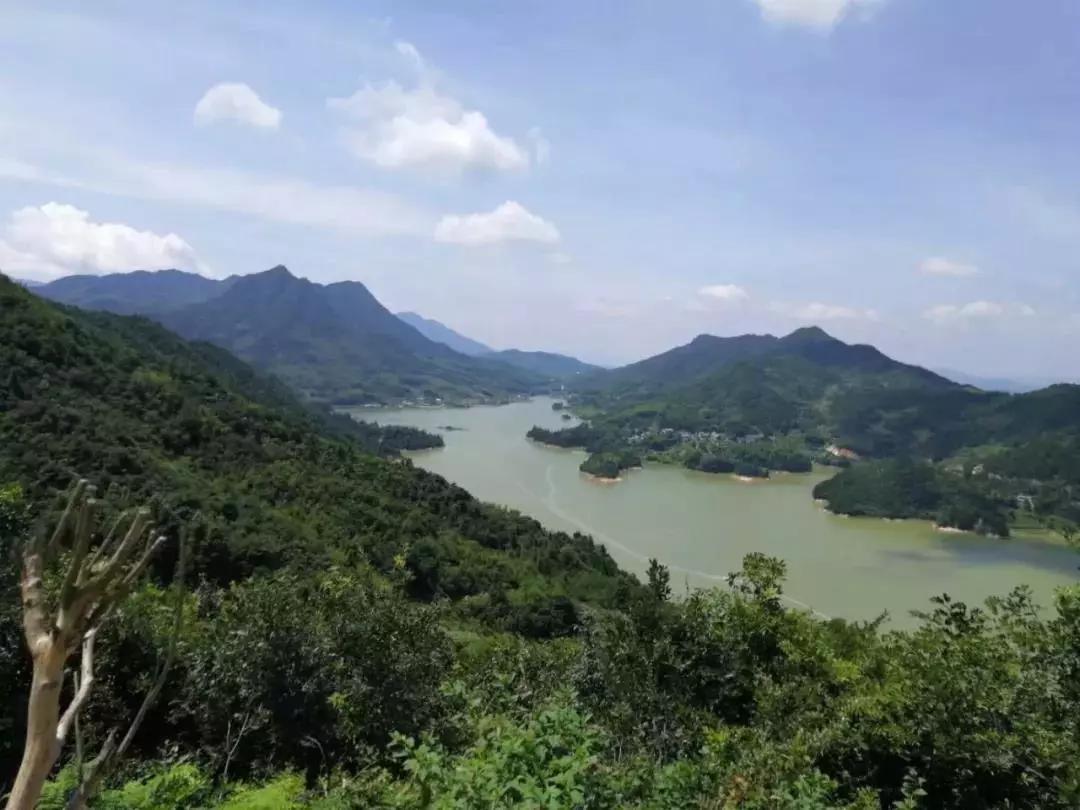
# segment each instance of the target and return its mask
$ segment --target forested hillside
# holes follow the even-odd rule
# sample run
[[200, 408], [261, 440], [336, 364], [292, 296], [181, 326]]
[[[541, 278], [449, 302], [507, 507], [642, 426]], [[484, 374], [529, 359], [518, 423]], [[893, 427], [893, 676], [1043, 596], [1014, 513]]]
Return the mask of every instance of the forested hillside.
[[[749, 335], [733, 338], [699, 337], [689, 344], [632, 365], [573, 381], [572, 406], [590, 424], [533, 438], [564, 446], [577, 446], [615, 458], [624, 451], [709, 472], [767, 475], [769, 470], [807, 471], [813, 462], [851, 467], [815, 492], [834, 510], [848, 514], [935, 519], [945, 526], [1005, 535], [1018, 515], [1069, 536], [1080, 523], [1080, 474], [1072, 451], [1080, 440], [1080, 386], [1063, 384], [1024, 394], [989, 392], [957, 384], [927, 370], [892, 360], [871, 346], [848, 345], [813, 327], [779, 338]], [[910, 471], [918, 471], [927, 486], [916, 491], [907, 485]]]
[[78, 476], [92, 478], [103, 491], [116, 491], [132, 499], [157, 498], [163, 519], [175, 526], [198, 512], [206, 535], [196, 557], [196, 573], [220, 584], [288, 564], [315, 568], [361, 553], [387, 572], [402, 553], [418, 575], [411, 587], [430, 596], [510, 591], [535, 577], [560, 593], [583, 594], [615, 570], [610, 558], [584, 538], [547, 534], [532, 520], [477, 503], [466, 492], [406, 463], [390, 463], [370, 453], [424, 441], [424, 436], [399, 428], [388, 432], [303, 408], [288, 390], [211, 345], [186, 343], [149, 320], [57, 308], [0, 278], [0, 480], [20, 483], [33, 503], [44, 503]]
[[295, 276], [280, 265], [268, 271], [216, 281], [179, 270], [61, 279], [41, 287], [41, 295], [86, 308], [148, 315], [187, 339], [208, 341], [281, 378], [307, 399], [338, 404], [391, 403], [406, 401], [451, 402], [501, 401], [542, 389], [551, 378], [489, 359], [469, 357], [429, 339], [384, 308], [363, 284], [354, 281], [320, 285]]
[[[757, 808], [1072, 808], [1080, 798], [1080, 693], [1075, 688], [1080, 649], [1080, 591], [1060, 593], [1056, 612], [1040, 617], [1022, 590], [981, 610], [940, 599], [913, 633], [885, 633], [878, 626], [819, 620], [783, 607], [783, 563], [753, 554], [725, 588], [674, 601], [668, 571], [653, 563], [645, 587], [620, 572], [605, 552], [585, 537], [546, 532], [532, 520], [476, 502], [465, 492], [402, 461], [375, 457], [362, 445], [372, 434], [300, 405], [289, 391], [213, 346], [186, 343], [149, 321], [59, 308], [0, 278], [0, 536], [8, 549], [55, 516], [59, 494], [76, 475], [91, 477], [109, 508], [149, 501], [169, 540], [149, 580], [104, 628], [95, 665], [99, 674], [81, 727], [84, 750], [97, 751], [109, 729], [136, 713], [169, 632], [170, 598], [164, 590], [180, 530], [194, 544], [176, 664], [120, 769], [93, 806], [157, 809], [431, 807], [679, 808], [702, 806]], [[0, 788], [10, 781], [20, 750], [30, 663], [23, 642], [15, 560], [6, 554], [0, 570]], [[40, 806], [60, 808], [77, 777], [69, 749]]]

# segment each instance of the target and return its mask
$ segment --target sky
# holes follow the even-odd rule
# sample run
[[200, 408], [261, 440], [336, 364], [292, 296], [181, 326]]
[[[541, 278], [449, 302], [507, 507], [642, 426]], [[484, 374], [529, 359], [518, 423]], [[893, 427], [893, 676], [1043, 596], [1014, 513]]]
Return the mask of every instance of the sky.
[[560, 351], [608, 365], [631, 361], [707, 334], [782, 333], [813, 323], [846, 340], [871, 343], [901, 360], [995, 377], [1080, 380], [1080, 4], [1072, 0], [594, 0], [394, 2], [14, 2], [0, 0], [0, 270], [23, 279], [175, 267], [217, 277], [255, 272], [280, 264], [313, 281], [362, 280], [390, 309], [419, 311], [491, 346]]

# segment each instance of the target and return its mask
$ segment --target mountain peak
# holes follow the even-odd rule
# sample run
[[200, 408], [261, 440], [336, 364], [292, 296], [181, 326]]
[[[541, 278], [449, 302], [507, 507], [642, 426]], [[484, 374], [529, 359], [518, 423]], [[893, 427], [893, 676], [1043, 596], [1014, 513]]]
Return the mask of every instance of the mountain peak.
[[784, 338], [782, 339], [787, 342], [840, 342], [837, 338], [833, 337], [820, 327], [816, 326], [807, 326], [796, 329]]

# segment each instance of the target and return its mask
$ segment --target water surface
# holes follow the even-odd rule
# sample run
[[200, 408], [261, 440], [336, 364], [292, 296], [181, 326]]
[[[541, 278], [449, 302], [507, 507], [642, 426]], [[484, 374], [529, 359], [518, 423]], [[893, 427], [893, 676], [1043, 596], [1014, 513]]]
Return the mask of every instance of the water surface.
[[830, 514], [811, 500], [813, 485], [832, 472], [824, 471], [803, 475], [781, 474], [767, 481], [749, 483], [660, 464], [624, 473], [624, 481], [611, 485], [590, 480], [577, 470], [585, 453], [542, 446], [524, 438], [532, 424], [552, 428], [567, 425], [545, 397], [528, 402], [461, 409], [360, 410], [356, 415], [384, 423], [412, 425], [441, 433], [446, 448], [411, 454], [415, 463], [466, 488], [478, 498], [520, 510], [554, 529], [587, 532], [605, 545], [623, 568], [642, 574], [651, 556], [670, 566], [674, 588], [716, 585], [752, 550], [784, 558], [788, 564], [787, 592], [791, 599], [824, 615], [867, 620], [888, 609], [893, 627], [910, 624], [910, 610], [927, 608], [930, 596], [943, 593], [970, 602], [981, 602], [987, 595], [1004, 594], [1020, 583], [1031, 585], [1041, 602], [1049, 604], [1054, 587], [1076, 581], [1080, 553], [1036, 538], [1003, 540], [940, 533], [927, 522], [844, 518]]

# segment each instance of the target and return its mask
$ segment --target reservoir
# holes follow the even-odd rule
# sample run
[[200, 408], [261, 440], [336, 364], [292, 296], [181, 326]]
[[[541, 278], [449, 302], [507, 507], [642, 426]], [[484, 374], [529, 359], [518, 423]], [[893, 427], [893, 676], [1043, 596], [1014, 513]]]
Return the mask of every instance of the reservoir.
[[605, 545], [621, 567], [642, 575], [651, 556], [670, 567], [673, 591], [722, 584], [727, 573], [739, 568], [743, 555], [756, 551], [784, 559], [788, 567], [785, 592], [791, 603], [830, 617], [870, 620], [886, 609], [891, 614], [887, 627], [911, 626], [911, 610], [930, 610], [930, 597], [944, 593], [969, 603], [981, 603], [988, 595], [1006, 595], [1015, 585], [1029, 584], [1041, 604], [1051, 605], [1054, 587], [1076, 582], [1080, 552], [1041, 539], [1016, 537], [1005, 540], [939, 532], [926, 522], [848, 518], [830, 514], [811, 499], [812, 486], [834, 472], [828, 470], [801, 475], [775, 473], [773, 479], [749, 483], [660, 464], [626, 472], [619, 483], [599, 483], [578, 472], [586, 453], [538, 445], [524, 437], [531, 425], [556, 428], [569, 425], [545, 397], [532, 401], [464, 409], [356, 409], [355, 417], [387, 424], [413, 425], [442, 435], [446, 448], [410, 454], [414, 463], [460, 485], [480, 499], [519, 510], [552, 529], [586, 532]]

